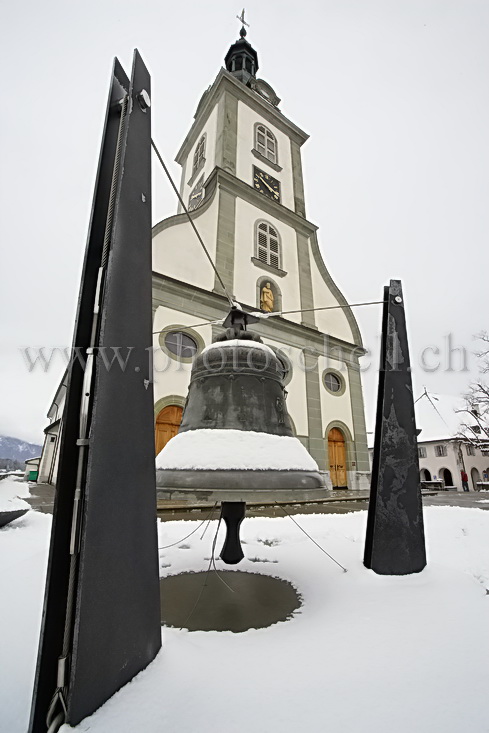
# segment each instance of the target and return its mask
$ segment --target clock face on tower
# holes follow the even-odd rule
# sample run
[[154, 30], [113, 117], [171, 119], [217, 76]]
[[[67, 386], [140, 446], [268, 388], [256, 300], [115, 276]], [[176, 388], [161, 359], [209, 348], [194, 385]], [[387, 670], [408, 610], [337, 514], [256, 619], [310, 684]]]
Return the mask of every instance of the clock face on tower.
[[280, 202], [280, 182], [275, 178], [254, 166], [253, 169], [253, 184], [255, 189], [277, 202]]
[[204, 193], [203, 185], [204, 181], [204, 177], [202, 176], [190, 194], [189, 199], [188, 206], [188, 210], [190, 211], [198, 207], [202, 201]]

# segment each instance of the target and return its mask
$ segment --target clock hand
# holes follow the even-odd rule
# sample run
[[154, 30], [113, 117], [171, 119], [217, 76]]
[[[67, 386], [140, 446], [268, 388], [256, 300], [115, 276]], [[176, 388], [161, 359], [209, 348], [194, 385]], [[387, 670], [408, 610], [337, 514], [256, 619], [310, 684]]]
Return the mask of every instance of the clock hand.
[[275, 194], [278, 193], [262, 178], [264, 177], [259, 176], [260, 179], [274, 195]]

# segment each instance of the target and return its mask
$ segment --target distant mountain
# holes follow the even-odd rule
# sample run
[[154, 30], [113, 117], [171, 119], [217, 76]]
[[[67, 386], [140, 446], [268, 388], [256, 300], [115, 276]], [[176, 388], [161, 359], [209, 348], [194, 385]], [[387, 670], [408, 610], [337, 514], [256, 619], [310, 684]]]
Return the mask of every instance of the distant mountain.
[[19, 462], [23, 462], [28, 459], [41, 456], [42, 447], [40, 445], [29, 443], [16, 438], [4, 436], [0, 436], [0, 459], [11, 459]]

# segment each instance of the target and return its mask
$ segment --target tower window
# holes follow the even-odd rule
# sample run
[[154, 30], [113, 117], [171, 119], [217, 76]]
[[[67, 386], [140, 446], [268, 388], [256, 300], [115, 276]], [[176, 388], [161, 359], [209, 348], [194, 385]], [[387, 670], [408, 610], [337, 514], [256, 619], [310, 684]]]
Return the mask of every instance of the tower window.
[[255, 148], [261, 155], [273, 163], [277, 164], [277, 142], [275, 137], [271, 131], [263, 125], [257, 124], [255, 127]]
[[278, 269], [281, 269], [281, 249], [280, 238], [278, 232], [270, 223], [264, 221], [260, 221], [256, 223], [255, 240], [255, 257], [262, 262]]
[[204, 134], [199, 141], [194, 153], [193, 164], [193, 168], [192, 175], [202, 166], [205, 161], [205, 153], [206, 135]]

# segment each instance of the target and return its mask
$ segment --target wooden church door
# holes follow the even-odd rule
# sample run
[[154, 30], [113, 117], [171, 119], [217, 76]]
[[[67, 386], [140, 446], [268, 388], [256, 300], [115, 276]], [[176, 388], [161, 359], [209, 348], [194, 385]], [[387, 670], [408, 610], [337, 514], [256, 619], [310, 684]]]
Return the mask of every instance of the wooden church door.
[[177, 434], [179, 426], [181, 422], [183, 409], [180, 407], [173, 404], [162, 409], [158, 415], [156, 420], [155, 433], [155, 441], [156, 454], [157, 456], [169, 440]]
[[346, 462], [346, 447], [344, 435], [338, 428], [332, 428], [328, 435], [328, 450], [330, 473], [331, 480], [334, 487], [347, 487]]

